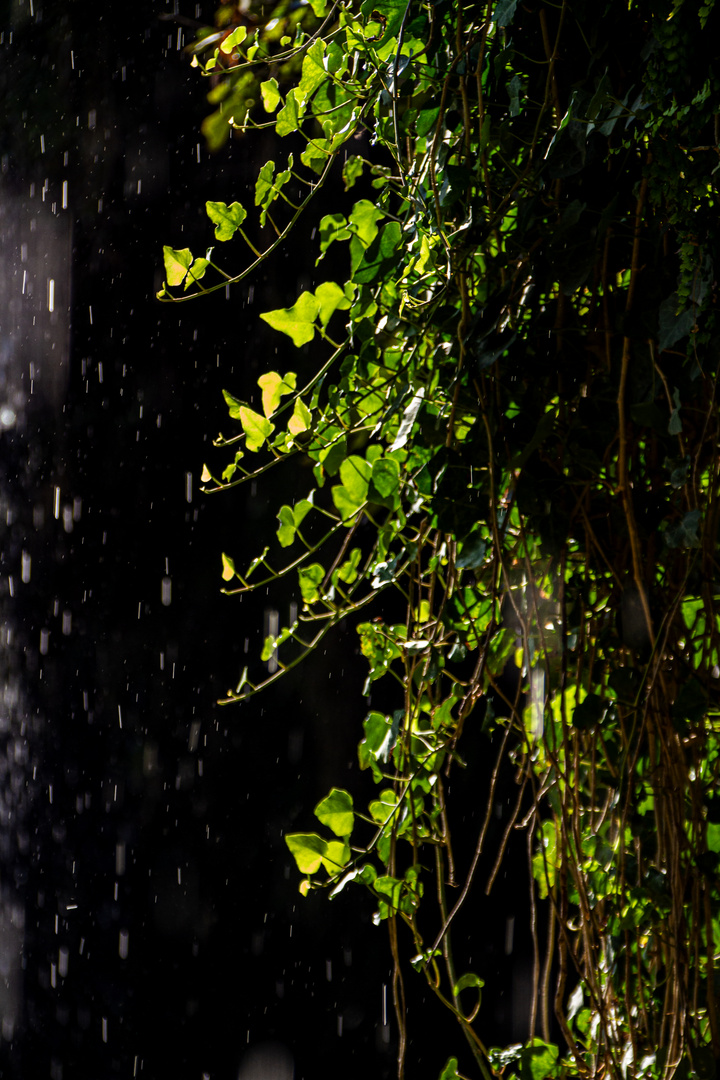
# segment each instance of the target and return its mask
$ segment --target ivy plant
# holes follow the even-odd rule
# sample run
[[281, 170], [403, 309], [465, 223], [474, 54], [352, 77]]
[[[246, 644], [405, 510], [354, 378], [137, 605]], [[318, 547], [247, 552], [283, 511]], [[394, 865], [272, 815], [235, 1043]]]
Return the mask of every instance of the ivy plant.
[[[466, 6], [457, 0], [314, 1], [261, 16], [253, 3], [243, 25], [202, 38], [197, 54], [229, 106], [213, 118], [213, 138], [271, 127], [277, 149], [242, 202], [206, 204], [217, 243], [235, 242], [229, 258], [166, 247], [163, 301], [177, 304], [245, 280], [284, 244], [301, 215], [312, 215], [320, 277], [327, 252], [342, 253], [346, 272], [296, 296], [288, 282], [287, 306], [261, 315], [269, 326], [318, 358], [312, 376], [269, 370], [260, 377], [261, 411], [225, 392], [236, 434], [218, 441], [230, 454], [220, 476], [203, 467], [206, 491], [225, 494], [298, 455], [312, 466], [313, 488], [277, 510], [277, 531], [247, 568], [223, 552], [222, 577], [231, 596], [287, 578], [302, 600], [298, 619], [274, 634], [223, 704], [243, 701], [296, 666], [339, 622], [351, 620], [368, 667], [364, 694], [380, 679], [394, 708], [366, 714], [358, 748], [359, 763], [377, 787], [366, 808], [336, 787], [316, 807], [317, 830], [286, 837], [302, 878], [300, 892], [364, 887], [389, 935], [400, 1077], [404, 1076], [408, 1035], [405, 980], [416, 977], [455, 1021], [481, 1077], [712, 1077], [720, 1049], [720, 694], [720, 623], [717, 284], [720, 74], [713, 54], [720, 21], [713, 1], [667, 0], [494, 0]], [[487, 1047], [481, 1000], [484, 972], [469, 970], [452, 932], [478, 876], [502, 761], [515, 767], [517, 794], [488, 888], [499, 870], [513, 829], [527, 833], [535, 957], [529, 1042], [506, 1048]], [[451, 842], [458, 828], [448, 782], [481, 729], [498, 752], [472, 857], [459, 866]], [[317, 198], [330, 177], [361, 195], [340, 213]], [[450, 1046], [442, 1078], [460, 1077], [458, 1052]], [[538, 935], [540, 909], [550, 928]]]

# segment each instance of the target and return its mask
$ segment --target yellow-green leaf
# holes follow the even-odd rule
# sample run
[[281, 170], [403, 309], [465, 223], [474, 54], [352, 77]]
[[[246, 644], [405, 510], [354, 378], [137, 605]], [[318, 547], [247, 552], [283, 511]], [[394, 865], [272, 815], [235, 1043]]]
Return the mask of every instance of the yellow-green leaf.
[[217, 240], [224, 241], [230, 240], [248, 215], [242, 205], [235, 201], [228, 206], [225, 202], [206, 201], [206, 211], [210, 219], [215, 225], [215, 236]]
[[261, 83], [260, 87], [264, 111], [270, 113], [275, 111], [280, 100], [280, 94], [278, 84], [275, 77]]
[[260, 449], [268, 437], [274, 430], [274, 426], [267, 418], [245, 406], [239, 406], [239, 418], [246, 436], [246, 445], [249, 451], [256, 451]]
[[189, 248], [181, 249], [173, 249], [166, 245], [163, 249], [164, 262], [166, 274], [167, 282], [170, 286], [176, 286], [182, 283], [193, 261], [193, 257]]
[[311, 425], [311, 413], [299, 397], [295, 402], [293, 414], [288, 424], [288, 429], [293, 436], [297, 436], [300, 433], [309, 429]]
[[263, 374], [258, 380], [258, 385], [262, 391], [262, 406], [266, 417], [270, 417], [278, 407], [282, 396], [292, 393], [296, 387], [296, 376], [295, 372], [288, 372], [284, 377], [273, 371]]
[[315, 296], [309, 292], [303, 292], [291, 308], [279, 309], [264, 313], [260, 317], [272, 327], [277, 330], [290, 336], [295, 346], [299, 347], [312, 340], [315, 334], [315, 321], [319, 312], [319, 304]]

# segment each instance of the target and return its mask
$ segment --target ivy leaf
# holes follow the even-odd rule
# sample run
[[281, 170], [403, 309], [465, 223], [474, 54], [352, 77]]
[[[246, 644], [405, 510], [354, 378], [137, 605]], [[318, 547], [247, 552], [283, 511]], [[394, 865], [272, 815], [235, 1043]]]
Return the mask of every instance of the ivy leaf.
[[372, 466], [371, 479], [374, 486], [383, 498], [397, 493], [399, 486], [400, 466], [396, 459], [387, 457], [380, 457], [374, 461]]
[[261, 83], [260, 86], [262, 101], [265, 112], [270, 113], [274, 112], [281, 99], [278, 84], [275, 77]]
[[327, 0], [310, 0], [310, 5], [316, 17], [320, 18], [326, 14], [327, 8]]
[[353, 207], [349, 216], [349, 221], [354, 227], [354, 232], [364, 248], [368, 248], [375, 239], [378, 233], [378, 221], [385, 217], [385, 213], [369, 200], [360, 200]]
[[[339, 309], [347, 309], [351, 307], [351, 300], [343, 289], [336, 282], [324, 282], [315, 289], [315, 296], [318, 302], [318, 312], [321, 326], [326, 327], [333, 313]], [[345, 288], [352, 294], [352, 285], [348, 284]]]
[[338, 837], [348, 837], [352, 832], [354, 825], [353, 797], [345, 790], [335, 788], [316, 806], [314, 813], [321, 823], [327, 826]]
[[520, 1056], [521, 1068], [521, 1080], [546, 1080], [555, 1075], [555, 1069], [559, 1054], [558, 1047], [554, 1045], [546, 1043], [539, 1039], [533, 1039], [530, 1045], [525, 1048]]
[[307, 291], [302, 293], [292, 308], [280, 309], [261, 314], [261, 318], [275, 329], [291, 337], [296, 347], [302, 346], [312, 340], [315, 334], [315, 321], [319, 312], [319, 304], [314, 295]]
[[352, 259], [353, 281], [359, 284], [369, 284], [381, 277], [392, 277], [394, 268], [398, 265], [403, 245], [401, 228], [398, 222], [392, 221], [383, 227], [382, 231], [364, 253], [356, 248], [352, 253]]
[[222, 562], [222, 579], [225, 581], [230, 581], [235, 576], [236, 572], [233, 560], [223, 552], [221, 556]]
[[192, 284], [200, 280], [204, 275], [209, 265], [209, 259], [201, 257], [194, 260], [186, 275], [184, 285], [185, 291]]
[[320, 258], [324, 255], [331, 243], [337, 240], [346, 240], [350, 239], [353, 233], [348, 227], [347, 219], [341, 214], [330, 214], [323, 217], [320, 222], [319, 227], [319, 246], [321, 254]]
[[263, 375], [256, 381], [262, 392], [262, 405], [265, 416], [269, 418], [277, 409], [282, 396], [295, 392], [297, 376], [295, 372], [289, 372], [284, 376], [272, 371]]
[[336, 841], [327, 841], [316, 834], [290, 834], [285, 837], [286, 843], [296, 862], [301, 873], [306, 874], [315, 874], [322, 864], [331, 876], [335, 874], [346, 865], [350, 857], [350, 851], [347, 844]]
[[312, 492], [309, 498], [301, 500], [292, 507], [285, 505], [279, 510], [277, 517], [280, 522], [280, 526], [277, 531], [278, 539], [282, 547], [289, 547], [294, 541], [296, 533], [313, 504]]
[[220, 44], [220, 51], [227, 55], [231, 53], [244, 41], [247, 36], [247, 26], [241, 25], [231, 32]]
[[459, 978], [453, 987], [453, 994], [456, 998], [464, 989], [473, 988], [480, 990], [485, 985], [483, 980], [474, 973], [467, 973]]
[[246, 436], [246, 445], [248, 450], [255, 451], [260, 449], [274, 429], [274, 425], [265, 417], [244, 405], [239, 405], [239, 418]]
[[450, 1057], [447, 1061], [440, 1075], [439, 1080], [462, 1080], [461, 1076], [458, 1071], [458, 1059], [455, 1057]]
[[332, 498], [344, 521], [352, 516], [366, 501], [372, 467], [366, 460], [356, 455], [352, 455], [343, 461], [340, 467], [340, 477], [343, 484], [332, 487]]
[[180, 285], [184, 280], [193, 260], [192, 254], [189, 248], [181, 249], [173, 249], [166, 245], [163, 249], [164, 262], [168, 286], [175, 286]]
[[295, 437], [305, 431], [309, 430], [312, 422], [311, 414], [307, 407], [301, 399], [297, 398], [295, 402], [293, 414], [288, 423], [288, 431]]
[[301, 77], [298, 89], [298, 95], [303, 101], [307, 101], [317, 88], [329, 77], [324, 64], [325, 44], [323, 38], [318, 38], [306, 53], [303, 59]]
[[297, 87], [293, 87], [286, 96], [285, 105], [278, 114], [275, 129], [277, 134], [282, 137], [286, 136], [298, 130], [305, 110], [305, 102]]
[[242, 205], [235, 201], [228, 206], [225, 202], [206, 201], [206, 213], [215, 226], [215, 238], [220, 241], [226, 241], [232, 238], [234, 234], [241, 226], [247, 215]]
[[298, 568], [298, 574], [299, 584], [303, 601], [307, 605], [311, 604], [320, 599], [320, 594], [319, 590], [325, 576], [325, 569], [318, 563], [305, 567]]
[[357, 155], [353, 155], [348, 158], [343, 167], [342, 171], [342, 175], [345, 191], [349, 191], [361, 176], [363, 171], [364, 163], [363, 158]]
[[331, 149], [331, 144], [330, 140], [323, 138], [310, 140], [301, 155], [300, 159], [303, 164], [318, 174], [322, 173], [327, 164]]

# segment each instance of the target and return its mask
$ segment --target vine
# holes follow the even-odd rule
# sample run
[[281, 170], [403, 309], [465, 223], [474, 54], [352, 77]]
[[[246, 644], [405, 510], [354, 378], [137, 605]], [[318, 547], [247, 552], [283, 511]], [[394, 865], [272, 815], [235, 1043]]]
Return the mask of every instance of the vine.
[[[384, 678], [397, 707], [367, 713], [357, 755], [379, 789], [364, 814], [336, 787], [314, 809], [324, 830], [286, 838], [302, 876], [301, 891], [362, 885], [389, 931], [400, 1078], [406, 1070], [405, 984], [412, 970], [459, 1026], [479, 1076], [712, 1077], [720, 1050], [718, 963], [720, 959], [720, 587], [716, 289], [719, 95], [714, 3], [572, 2], [369, 0], [356, 4], [312, 0], [310, 7], [224, 11], [225, 27], [198, 44], [195, 63], [215, 82], [212, 137], [269, 126], [304, 147], [260, 168], [253, 197], [264, 247], [249, 238], [244, 204], [206, 203], [218, 243], [241, 237], [251, 254], [246, 267], [227, 272], [214, 257], [166, 247], [163, 301], [179, 303], [244, 280], [284, 242], [301, 215], [315, 214], [319, 267], [333, 244], [345, 247], [349, 274], [260, 317], [300, 348], [318, 338], [326, 356], [302, 387], [295, 373], [268, 371], [259, 378], [263, 411], [224, 393], [238, 433], [217, 443], [232, 453], [220, 477], [203, 467], [205, 490], [220, 493], [261, 476], [296, 454], [312, 463], [314, 487], [309, 496], [278, 508], [276, 538], [243, 571], [224, 553], [222, 575], [231, 596], [289, 577], [303, 598], [299, 618], [266, 640], [259, 662], [222, 704], [244, 701], [295, 666], [341, 621], [352, 619], [369, 669], [365, 690]], [[518, 792], [486, 888], [490, 890], [514, 831], [527, 834], [536, 961], [528, 1044], [491, 1050], [482, 1038], [481, 973], [458, 969], [452, 931], [477, 881], [500, 769], [514, 768]], [[497, 749], [482, 826], [466, 866], [456, 859], [450, 777], [462, 766], [463, 747], [483, 730]], [[346, 191], [366, 185], [349, 213], [318, 213], [315, 196], [340, 171]], [[401, 597], [405, 615], [393, 622], [387, 596]], [[458, 1077], [458, 1057], [449, 1057], [442, 1080]]]

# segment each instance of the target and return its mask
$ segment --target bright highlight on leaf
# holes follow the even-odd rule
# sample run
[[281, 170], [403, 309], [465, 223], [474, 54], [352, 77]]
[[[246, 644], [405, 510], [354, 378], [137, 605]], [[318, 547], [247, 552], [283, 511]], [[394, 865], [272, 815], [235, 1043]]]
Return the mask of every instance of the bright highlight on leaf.
[[273, 371], [263, 374], [258, 380], [258, 385], [262, 391], [262, 399], [263, 411], [266, 417], [270, 417], [279, 406], [282, 396], [293, 393], [296, 387], [296, 376], [295, 372], [288, 372], [284, 377]]
[[247, 216], [245, 209], [237, 201], [229, 205], [223, 202], [207, 201], [206, 206], [206, 211], [210, 219], [215, 225], [215, 238], [220, 241], [226, 241], [232, 238]]
[[351, 795], [345, 790], [333, 788], [329, 794], [317, 805], [314, 812], [319, 821], [330, 828], [335, 835], [341, 837], [348, 837], [353, 830], [354, 822], [353, 801]]
[[163, 251], [165, 268], [167, 283], [171, 286], [177, 286], [181, 284], [185, 278], [193, 260], [192, 252], [188, 248], [177, 250], [165, 245]]

